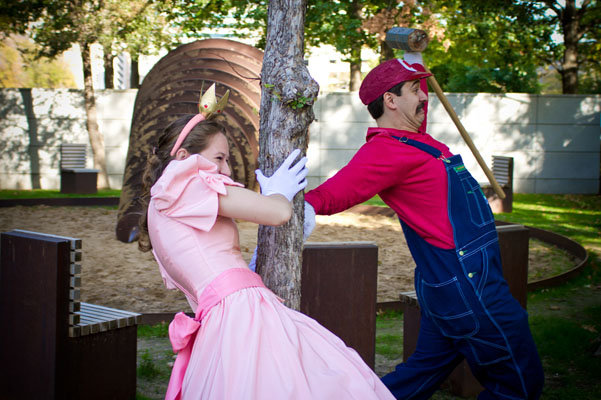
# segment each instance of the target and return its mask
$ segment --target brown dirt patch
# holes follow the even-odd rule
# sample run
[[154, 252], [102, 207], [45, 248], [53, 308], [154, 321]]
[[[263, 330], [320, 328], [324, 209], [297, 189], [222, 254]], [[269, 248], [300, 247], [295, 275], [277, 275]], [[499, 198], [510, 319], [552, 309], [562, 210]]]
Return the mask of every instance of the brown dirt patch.
[[[142, 253], [137, 250], [137, 243], [123, 243], [117, 240], [115, 234], [118, 211], [94, 207], [79, 207], [20, 206], [0, 208], [0, 232], [21, 229], [72, 237], [82, 239], [82, 301], [144, 313], [169, 312], [189, 309], [188, 303], [179, 292], [165, 290], [155, 261], [150, 253]], [[317, 227], [307, 241], [314, 242], [371, 241], [377, 243], [379, 249], [378, 266], [378, 302], [397, 301], [399, 291], [412, 290], [414, 262], [408, 251], [400, 225], [396, 218], [386, 215], [365, 215], [347, 211], [333, 216], [317, 216]], [[256, 245], [257, 225], [241, 221], [239, 225], [243, 256], [248, 262]], [[547, 266], [548, 262], [543, 256], [547, 251], [543, 246], [540, 251], [531, 252], [530, 271], [535, 271]], [[571, 262], [567, 254], [565, 264]]]

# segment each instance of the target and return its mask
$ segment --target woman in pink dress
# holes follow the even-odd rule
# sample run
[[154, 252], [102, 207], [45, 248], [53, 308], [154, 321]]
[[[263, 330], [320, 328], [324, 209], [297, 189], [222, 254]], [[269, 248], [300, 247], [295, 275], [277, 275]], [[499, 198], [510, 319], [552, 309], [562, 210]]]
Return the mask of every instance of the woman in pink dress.
[[300, 151], [293, 152], [272, 177], [261, 179], [262, 195], [244, 188], [230, 178], [228, 143], [223, 125], [198, 116], [180, 118], [166, 128], [150, 158], [144, 177], [145, 188], [149, 188], [146, 218], [141, 220], [140, 250], [152, 250], [167, 288], [182, 290], [196, 314], [194, 319], [179, 312], [169, 326], [169, 335], [173, 348], [178, 354], [174, 365], [166, 395], [168, 399], [384, 399], [393, 399], [392, 395], [353, 349], [347, 347], [339, 338], [305, 315], [286, 307], [276, 295], [264, 286], [260, 276], [251, 271], [241, 256], [238, 231], [234, 218], [274, 226], [286, 223], [292, 215], [291, 199], [306, 186], [306, 157], [293, 164]]

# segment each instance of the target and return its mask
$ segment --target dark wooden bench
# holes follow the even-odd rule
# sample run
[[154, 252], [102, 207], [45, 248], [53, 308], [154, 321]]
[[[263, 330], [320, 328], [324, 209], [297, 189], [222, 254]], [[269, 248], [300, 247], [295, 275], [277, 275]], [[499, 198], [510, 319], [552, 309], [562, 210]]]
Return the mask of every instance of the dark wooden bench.
[[86, 158], [87, 144], [61, 144], [60, 148], [61, 156], [60, 163], [61, 185], [61, 193], [69, 193], [90, 194], [97, 193], [97, 180], [98, 170], [86, 168]]
[[373, 369], [375, 365], [375, 344], [377, 285], [378, 246], [373, 242], [313, 243], [307, 242], [304, 247], [301, 280], [301, 312], [313, 318], [344, 341], [346, 345], [355, 349], [366, 363]]
[[81, 240], [72, 238], [19, 230], [14, 230], [0, 234], [1, 253], [0, 286], [0, 320], [2, 324], [0, 331], [0, 363], [4, 366], [0, 379], [2, 399], [134, 399], [136, 394], [137, 322], [141, 314], [80, 302], [81, 273]]
[[484, 193], [488, 200], [492, 210], [495, 213], [508, 213], [512, 212], [513, 194], [513, 179], [514, 161], [512, 157], [493, 155], [492, 158], [492, 172], [499, 185], [502, 188], [506, 195], [505, 199], [500, 199], [491, 186], [487, 184], [481, 185]]
[[[527, 301], [528, 248], [529, 244], [529, 229], [521, 225], [498, 225], [497, 229], [501, 254], [503, 273], [512, 294], [525, 309]], [[400, 294], [400, 300], [402, 304], [403, 318], [403, 360], [406, 361], [416, 348], [420, 325], [420, 309], [415, 291], [408, 291]], [[483, 389], [472, 373], [467, 362], [463, 361], [451, 374], [445, 384], [455, 395], [465, 397], [475, 397]]]

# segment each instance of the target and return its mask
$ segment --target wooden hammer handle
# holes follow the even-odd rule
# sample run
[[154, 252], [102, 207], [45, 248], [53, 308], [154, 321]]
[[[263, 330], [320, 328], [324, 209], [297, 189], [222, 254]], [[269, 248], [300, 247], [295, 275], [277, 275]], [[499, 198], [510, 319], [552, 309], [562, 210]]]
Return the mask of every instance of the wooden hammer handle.
[[[506, 196], [504, 192], [497, 182], [493, 174], [482, 158], [478, 150], [475, 146], [471, 138], [463, 126], [458, 117], [438, 83], [433, 74], [426, 79], [435, 92], [446, 110], [458, 129], [462, 137], [474, 156], [487, 177], [497, 195], [503, 200]], [[430, 73], [429, 69], [426, 66], [426, 71]]]

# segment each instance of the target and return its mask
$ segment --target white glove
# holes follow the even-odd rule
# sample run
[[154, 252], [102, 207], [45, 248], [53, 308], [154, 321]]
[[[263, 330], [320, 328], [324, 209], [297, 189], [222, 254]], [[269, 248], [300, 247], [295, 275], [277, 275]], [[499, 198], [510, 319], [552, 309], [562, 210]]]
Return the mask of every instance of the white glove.
[[404, 54], [404, 60], [410, 65], [417, 63], [417, 64], [424, 65], [423, 60], [422, 53], [420, 52], [411, 52], [405, 51]]
[[304, 203], [304, 214], [303, 237], [303, 241], [306, 241], [311, 234], [316, 225], [316, 218], [314, 209], [312, 205], [306, 201]]
[[294, 166], [292, 163], [300, 153], [300, 149], [295, 149], [286, 159], [271, 177], [265, 177], [259, 169], [255, 171], [257, 180], [260, 185], [262, 194], [266, 196], [273, 194], [281, 194], [291, 201], [298, 192], [307, 186], [306, 178], [308, 171], [306, 166], [307, 158], [303, 156]]
[[257, 247], [255, 247], [254, 251], [248, 266], [251, 271], [256, 272], [256, 265], [257, 251]]

